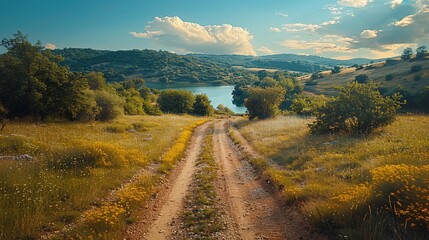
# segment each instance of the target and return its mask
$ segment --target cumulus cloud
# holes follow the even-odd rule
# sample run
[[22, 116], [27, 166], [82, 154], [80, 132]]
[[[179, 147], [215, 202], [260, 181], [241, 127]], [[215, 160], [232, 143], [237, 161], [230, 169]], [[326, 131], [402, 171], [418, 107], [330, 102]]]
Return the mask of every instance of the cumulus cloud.
[[288, 32], [292, 32], [307, 31], [314, 32], [321, 27], [320, 25], [312, 24], [296, 23], [292, 23], [294, 24], [284, 24], [282, 28]]
[[360, 35], [363, 38], [367, 39], [372, 38], [376, 38], [377, 36], [378, 31], [376, 30], [363, 30]]
[[270, 29], [269, 30], [273, 32], [281, 32], [280, 28], [274, 27], [270, 27]]
[[403, 27], [410, 25], [415, 21], [413, 19], [414, 15], [409, 15], [400, 20], [393, 23], [394, 26]]
[[286, 40], [280, 43], [281, 45], [295, 50], [313, 50], [317, 54], [328, 52], [338, 52], [345, 53], [343, 52], [350, 53], [357, 51], [351, 48], [351, 44], [355, 41], [351, 38], [335, 35], [327, 35], [316, 41], [296, 40]]
[[390, 0], [390, 4], [392, 9], [402, 4], [403, 0]]
[[258, 52], [264, 55], [268, 55], [273, 54], [276, 52], [264, 46], [261, 46], [258, 50]]
[[176, 16], [174, 17], [155, 17], [153, 21], [149, 22], [145, 28], [146, 32], [129, 32], [133, 37], [152, 39], [163, 45], [176, 48], [178, 50], [188, 52], [226, 54], [257, 55], [250, 41], [254, 38], [246, 29], [240, 27], [236, 27], [229, 24], [203, 26], [197, 23], [187, 22]]
[[52, 43], [47, 43], [45, 46], [45, 48], [50, 50], [54, 50], [58, 47], [54, 44]]
[[341, 7], [339, 7], [333, 4], [328, 4], [326, 5], [325, 5], [323, 9], [331, 11], [330, 12], [330, 14], [335, 15], [339, 15], [343, 14], [343, 8]]
[[374, 0], [339, 0], [338, 3], [340, 5], [349, 7], [360, 8], [364, 7], [368, 4]]

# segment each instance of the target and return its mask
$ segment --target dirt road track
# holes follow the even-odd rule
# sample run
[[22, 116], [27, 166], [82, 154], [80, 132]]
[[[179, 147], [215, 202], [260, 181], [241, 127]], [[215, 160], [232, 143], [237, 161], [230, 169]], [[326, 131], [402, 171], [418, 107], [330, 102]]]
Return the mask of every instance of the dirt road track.
[[[284, 205], [275, 193], [271, 191], [268, 185], [262, 181], [249, 163], [243, 157], [228, 135], [228, 120], [215, 120], [213, 138], [213, 153], [218, 166], [218, 178], [215, 184], [219, 202], [223, 209], [230, 218], [223, 239], [293, 239], [307, 239], [322, 240], [328, 239], [314, 231], [296, 207]], [[145, 216], [129, 228], [127, 239], [148, 239], [152, 240], [163, 239], [176, 239], [174, 233], [180, 229], [180, 215], [184, 208], [184, 200], [192, 181], [195, 170], [195, 164], [200, 154], [205, 132], [211, 123], [206, 123], [195, 130], [185, 157], [172, 173], [169, 181], [163, 184], [157, 198], [148, 203]]]

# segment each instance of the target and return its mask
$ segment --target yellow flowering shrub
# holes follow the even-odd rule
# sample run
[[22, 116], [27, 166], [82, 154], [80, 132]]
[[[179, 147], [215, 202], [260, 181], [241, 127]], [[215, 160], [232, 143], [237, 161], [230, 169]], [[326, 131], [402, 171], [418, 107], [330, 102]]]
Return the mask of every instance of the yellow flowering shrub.
[[391, 208], [397, 217], [402, 220], [402, 225], [406, 224], [411, 227], [419, 226], [429, 228], [429, 165], [423, 166], [416, 166], [401, 164], [397, 165], [389, 165], [375, 168], [371, 170], [373, 188], [377, 198], [383, 199], [389, 202], [389, 205], [385, 208]]
[[126, 209], [122, 206], [118, 204], [114, 203], [115, 204], [106, 204], [100, 207], [89, 210], [84, 214], [84, 220], [86, 223], [99, 224], [105, 226], [113, 226], [119, 222], [124, 215], [126, 211]]

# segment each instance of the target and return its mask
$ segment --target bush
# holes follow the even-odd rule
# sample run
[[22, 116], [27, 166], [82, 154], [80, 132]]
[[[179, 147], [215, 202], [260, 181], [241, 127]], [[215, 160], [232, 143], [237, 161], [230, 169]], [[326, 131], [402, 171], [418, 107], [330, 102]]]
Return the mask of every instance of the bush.
[[193, 106], [194, 110], [194, 114], [201, 116], [209, 116], [213, 115], [214, 110], [210, 103], [210, 101], [207, 95], [205, 94], [199, 94], [195, 96], [197, 97], [196, 98]]
[[274, 117], [278, 112], [280, 103], [283, 101], [285, 93], [284, 89], [278, 87], [276, 88], [261, 88], [258, 87], [254, 88], [249, 88], [249, 97], [246, 99], [244, 104], [247, 109], [249, 113], [249, 118], [251, 119], [255, 118], [264, 119]]
[[332, 74], [335, 74], [340, 72], [342, 68], [338, 66], [335, 66], [331, 71]]
[[422, 70], [422, 66], [420, 65], [413, 65], [411, 68], [411, 72], [415, 73], [413, 72], [420, 72], [418, 71]]
[[367, 83], [368, 81], [368, 76], [365, 74], [361, 74], [355, 77], [355, 81], [359, 83]]
[[361, 84], [356, 82], [352, 82], [345, 87], [338, 87], [339, 94], [325, 105], [317, 109], [316, 114], [317, 120], [308, 126], [313, 133], [349, 132], [363, 134], [368, 133], [379, 127], [391, 124], [395, 119], [396, 112], [401, 104], [399, 101], [401, 95], [395, 94], [391, 97], [384, 97], [376, 90], [376, 86], [372, 83], [368, 84]]
[[182, 90], [166, 90], [162, 91], [157, 101], [162, 111], [168, 113], [192, 113], [195, 100], [195, 96], [190, 91]]
[[234, 112], [226, 106], [222, 104], [220, 104], [215, 108], [217, 109], [216, 113], [219, 114], [234, 115]]
[[96, 117], [96, 120], [105, 121], [110, 121], [123, 114], [123, 100], [118, 96], [105, 91], [99, 91], [97, 92], [96, 93], [96, 102], [99, 109], [99, 112]]

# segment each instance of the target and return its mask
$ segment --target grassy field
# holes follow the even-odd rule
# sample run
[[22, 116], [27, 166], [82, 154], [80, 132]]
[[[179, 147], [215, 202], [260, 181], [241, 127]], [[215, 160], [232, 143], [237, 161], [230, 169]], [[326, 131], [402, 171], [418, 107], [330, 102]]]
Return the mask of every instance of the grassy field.
[[313, 135], [309, 133], [307, 126], [313, 120], [294, 117], [285, 117], [262, 121], [237, 120], [237, 125], [241, 133], [254, 147], [262, 155], [277, 162], [281, 167], [268, 167], [263, 170], [263, 174], [278, 186], [284, 199], [291, 204], [299, 204], [304, 212], [321, 230], [336, 234], [347, 239], [427, 239], [429, 235], [429, 115], [402, 115], [392, 125], [366, 136], [336, 135]]
[[[0, 134], [0, 156], [9, 156], [0, 159], [0, 239], [34, 239], [44, 234], [57, 231], [72, 223], [83, 222], [85, 226], [74, 232], [74, 236], [88, 236], [93, 233], [96, 238], [115, 238], [120, 236], [124, 229], [124, 224], [132, 221], [132, 213], [136, 208], [136, 203], [143, 201], [150, 191], [155, 179], [151, 173], [139, 175], [138, 179], [124, 188], [119, 188], [125, 181], [135, 175], [139, 170], [152, 163], [159, 163], [161, 169], [154, 174], [165, 172], [181, 155], [192, 130], [203, 119], [189, 116], [164, 115], [160, 117], [144, 116], [127, 116], [110, 123], [25, 123], [13, 122], [8, 124]], [[34, 160], [17, 160], [10, 157], [24, 154], [30, 155]], [[170, 152], [170, 156], [164, 156], [165, 152]], [[112, 195], [113, 189], [118, 190]]]
[[[382, 87], [390, 91], [401, 85], [408, 91], [412, 93], [419, 92], [421, 89], [429, 84], [429, 59], [421, 61], [398, 61], [391, 63], [376, 63], [367, 68], [357, 70], [353, 67], [344, 69], [339, 73], [335, 74], [331, 74], [330, 72], [323, 72], [324, 78], [317, 79], [318, 84], [311, 86], [305, 86], [304, 90], [313, 93], [318, 94], [335, 95], [336, 93], [334, 86], [339, 85], [344, 85], [354, 80], [356, 76], [363, 74], [367, 75], [369, 79], [374, 81]], [[415, 72], [411, 72], [411, 66], [421, 65], [422, 70]], [[386, 75], [392, 75], [392, 80], [386, 80]], [[309, 76], [302, 79], [304, 82], [310, 80]]]

